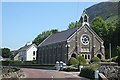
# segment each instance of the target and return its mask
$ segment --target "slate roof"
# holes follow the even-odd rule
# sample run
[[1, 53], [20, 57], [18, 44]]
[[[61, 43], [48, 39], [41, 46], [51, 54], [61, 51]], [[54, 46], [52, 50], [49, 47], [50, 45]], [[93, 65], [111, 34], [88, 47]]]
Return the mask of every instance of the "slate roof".
[[76, 30], [80, 27], [74, 27], [76, 28], [72, 28], [61, 32], [59, 32], [55, 34], [51, 35], [48, 37], [40, 44], [39, 44], [38, 48], [39, 47], [51, 44], [65, 41], [75, 32], [76, 32]]
[[9, 58], [13, 58], [14, 57], [18, 54], [18, 50], [13, 50], [15, 51], [11, 51], [12, 53]]
[[17, 49], [16, 51], [11, 52], [13, 53], [12, 56], [13, 57], [15, 57], [18, 53]]
[[32, 46], [33, 45], [37, 46], [34, 44], [29, 44], [31, 45], [26, 45], [20, 48], [19, 51], [26, 50]]

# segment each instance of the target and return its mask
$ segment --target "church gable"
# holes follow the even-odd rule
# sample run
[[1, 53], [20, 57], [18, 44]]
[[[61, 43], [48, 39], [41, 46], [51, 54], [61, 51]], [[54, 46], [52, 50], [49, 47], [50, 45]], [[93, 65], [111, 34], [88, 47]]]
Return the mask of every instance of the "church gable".
[[68, 60], [73, 54], [76, 55], [80, 55], [84, 57], [85, 59], [89, 60], [93, 57], [99, 55], [101, 55], [101, 57], [104, 57], [104, 49], [103, 42], [104, 42], [94, 31], [89, 24], [89, 18], [87, 14], [85, 13], [87, 12], [83, 12], [81, 19], [82, 19], [81, 22], [81, 28], [80, 26], [78, 30], [76, 30], [76, 31], [73, 35], [68, 38], [67, 41], [69, 46], [68, 51]]

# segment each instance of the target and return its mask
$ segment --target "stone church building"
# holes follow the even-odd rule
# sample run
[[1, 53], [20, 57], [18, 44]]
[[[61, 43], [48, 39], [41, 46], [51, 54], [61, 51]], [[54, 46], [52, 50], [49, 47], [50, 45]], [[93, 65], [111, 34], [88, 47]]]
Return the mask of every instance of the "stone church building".
[[86, 60], [90, 61], [92, 57], [96, 56], [100, 58], [105, 58], [104, 45], [103, 46], [104, 41], [97, 35], [91, 27], [89, 23], [89, 17], [86, 12], [87, 11], [83, 11], [83, 13], [80, 20], [81, 21], [81, 25], [80, 27], [76, 26], [73, 28], [63, 31], [59, 32], [55, 34], [51, 35], [44, 40], [40, 45], [39, 43], [37, 54], [37, 62], [40, 64], [55, 64], [56, 61], [61, 61], [67, 64], [70, 58], [73, 57], [77, 57], [75, 56], [79, 55], [83, 56]]

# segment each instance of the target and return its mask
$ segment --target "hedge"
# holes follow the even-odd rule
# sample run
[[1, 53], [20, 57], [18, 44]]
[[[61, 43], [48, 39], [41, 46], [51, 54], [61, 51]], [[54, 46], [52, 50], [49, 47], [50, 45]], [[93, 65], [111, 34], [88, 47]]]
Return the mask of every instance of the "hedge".
[[93, 65], [91, 66], [82, 68], [80, 74], [81, 77], [86, 77], [87, 78], [94, 79], [95, 71], [96, 70], [98, 69], [98, 65]]
[[8, 61], [1, 61], [3, 66], [55, 66], [55, 64], [37, 64], [33, 61], [24, 61], [23, 63], [20, 61], [8, 60], [10, 61], [6, 60]]
[[95, 72], [92, 68], [86, 67], [87, 68], [82, 68], [80, 74], [81, 77], [86, 77], [87, 78], [94, 79]]
[[77, 68], [73, 66], [67, 66], [65, 67], [61, 70], [69, 72], [72, 71], [79, 71], [78, 68]]

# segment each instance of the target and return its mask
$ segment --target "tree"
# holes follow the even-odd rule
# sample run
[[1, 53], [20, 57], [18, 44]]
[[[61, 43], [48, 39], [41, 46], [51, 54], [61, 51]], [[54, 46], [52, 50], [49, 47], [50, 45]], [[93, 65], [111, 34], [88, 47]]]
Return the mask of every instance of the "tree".
[[33, 44], [34, 42], [37, 46], [38, 45], [50, 35], [57, 33], [59, 31], [57, 29], [53, 29], [51, 30], [45, 31], [38, 35], [33, 41]]
[[92, 22], [92, 27], [95, 32], [103, 39], [105, 39], [106, 35], [107, 37], [108, 31], [107, 26], [105, 22], [102, 18], [98, 17], [96, 17]]
[[71, 22], [68, 27], [70, 30], [70, 28], [74, 28], [75, 26], [80, 27], [80, 21], [75, 21], [77, 22]]
[[11, 52], [9, 48], [2, 48], [2, 57], [5, 58], [9, 58], [9, 57], [11, 54]]
[[95, 20], [92, 21], [92, 27], [95, 32], [102, 38], [104, 42], [105, 49], [106, 53], [105, 51], [106, 58], [109, 58], [109, 43], [113, 44], [112, 45], [112, 54], [113, 52], [112, 57], [113, 57], [117, 55], [116, 52], [116, 48], [118, 44], [117, 41], [118, 43], [118, 37], [119, 29], [115, 26], [117, 25], [112, 24], [111, 22], [107, 22], [107, 24], [101, 17], [97, 17], [93, 19]]

